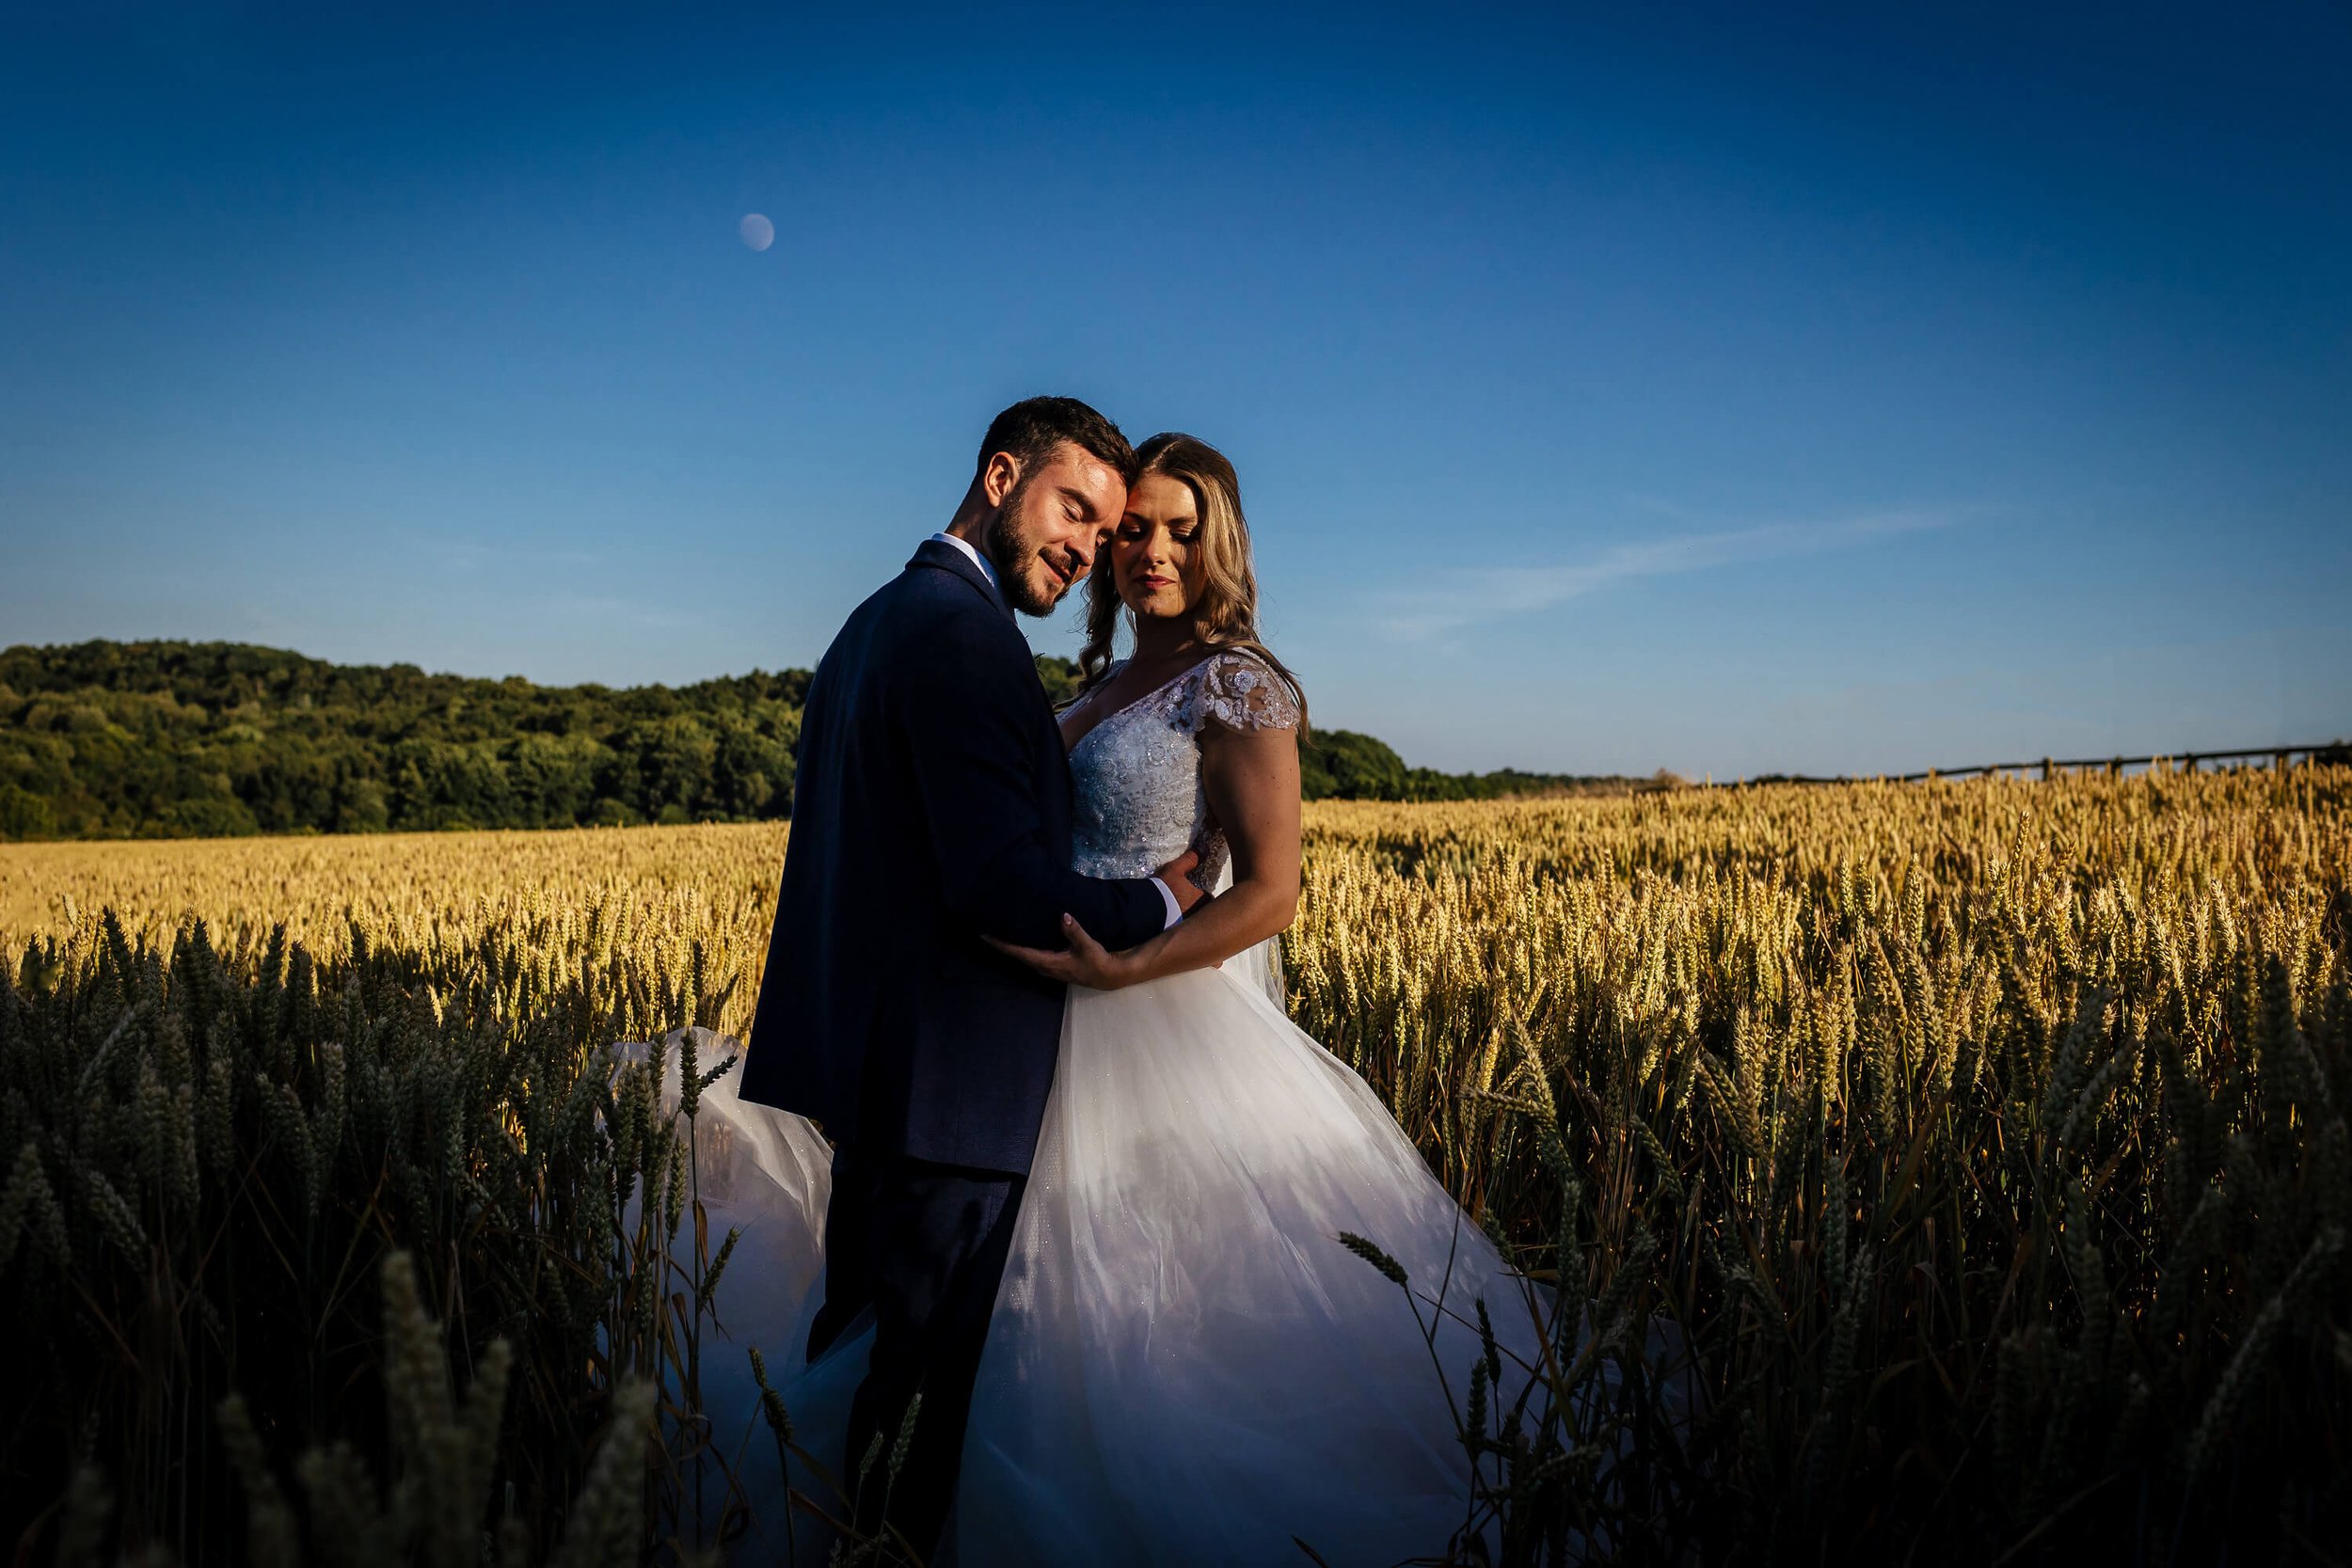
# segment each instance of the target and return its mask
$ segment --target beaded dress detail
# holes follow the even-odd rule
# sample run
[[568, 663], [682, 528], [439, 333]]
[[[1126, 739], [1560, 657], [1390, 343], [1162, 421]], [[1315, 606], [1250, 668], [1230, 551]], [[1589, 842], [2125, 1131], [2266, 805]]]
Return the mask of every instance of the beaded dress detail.
[[[1199, 737], [1205, 725], [1239, 732], [1296, 728], [1300, 713], [1286, 686], [1262, 659], [1244, 651], [1218, 652], [1104, 719], [1082, 736], [1069, 757], [1076, 791], [1073, 865], [1087, 876], [1116, 879], [1146, 876], [1190, 847], [1201, 852], [1200, 881], [1213, 890], [1222, 884], [1229, 867], [1225, 837], [1211, 821], [1201, 781]], [[1083, 703], [1100, 700], [1100, 685]]]

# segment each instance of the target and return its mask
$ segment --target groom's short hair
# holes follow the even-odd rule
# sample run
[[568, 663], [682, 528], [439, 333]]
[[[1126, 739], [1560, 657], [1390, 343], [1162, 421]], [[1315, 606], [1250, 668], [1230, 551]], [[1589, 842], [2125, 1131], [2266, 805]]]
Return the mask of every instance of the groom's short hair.
[[990, 423], [976, 463], [976, 479], [985, 472], [993, 454], [1007, 451], [1020, 462], [1025, 476], [1034, 472], [1058, 444], [1069, 441], [1115, 469], [1129, 485], [1136, 477], [1137, 463], [1134, 449], [1116, 424], [1087, 404], [1069, 397], [1042, 396], [1024, 400], [1005, 409]]

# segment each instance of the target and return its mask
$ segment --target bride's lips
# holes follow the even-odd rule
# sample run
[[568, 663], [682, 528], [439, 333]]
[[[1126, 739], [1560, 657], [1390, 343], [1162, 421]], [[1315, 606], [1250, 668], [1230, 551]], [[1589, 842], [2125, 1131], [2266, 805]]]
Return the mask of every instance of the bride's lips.
[[1136, 579], [1138, 586], [1153, 590], [1175, 586], [1175, 579], [1154, 575], [1144, 575]]

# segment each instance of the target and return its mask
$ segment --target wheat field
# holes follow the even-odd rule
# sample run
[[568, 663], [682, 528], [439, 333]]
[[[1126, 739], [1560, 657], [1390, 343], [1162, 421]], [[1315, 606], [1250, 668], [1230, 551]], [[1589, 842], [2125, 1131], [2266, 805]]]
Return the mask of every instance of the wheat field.
[[[2352, 769], [1720, 790], [1471, 805], [1311, 804], [1305, 898], [1284, 948], [1293, 1016], [1379, 1091], [1467, 1210], [1571, 1303], [1541, 1399], [1474, 1374], [1462, 1432], [1479, 1530], [1504, 1561], [2047, 1559], [2129, 1544], [2138, 1560], [2201, 1561], [2225, 1539], [2260, 1557], [2329, 1561], [2352, 1519]], [[282, 1158], [289, 1116], [353, 1130], [294, 1175], [369, 1253], [414, 1248], [462, 1370], [503, 1334], [529, 1395], [478, 1465], [529, 1481], [518, 1517], [458, 1490], [519, 1560], [538, 1560], [605, 1453], [588, 1441], [631, 1393], [613, 1335], [626, 1326], [672, 1424], [691, 1406], [691, 1312], [638, 1280], [651, 1253], [569, 1194], [643, 1179], [676, 1217], [690, 1167], [640, 1086], [596, 1116], [597, 1048], [697, 1022], [738, 1034], [749, 1020], [787, 832], [779, 826], [0, 847], [0, 945], [12, 971], [0, 1024], [0, 1279], [19, 1338], [89, 1354], [76, 1291], [133, 1354], [157, 1279], [172, 1279], [187, 1320], [229, 1316], [213, 1254], [165, 1253], [169, 1216], [209, 1214], [215, 1171]], [[70, 1378], [99, 1458], [50, 1488], [111, 1486], [120, 1532], [187, 1552], [220, 1529], [295, 1537], [321, 1501], [281, 1484], [277, 1516], [173, 1525], [171, 1468], [203, 1432], [161, 1433], [117, 1351], [115, 1375]], [[250, 1488], [334, 1425], [297, 1400], [230, 1459]], [[286, 1312], [350, 1328], [315, 1259], [282, 1262]], [[491, 1231], [560, 1261], [530, 1277], [474, 1261]], [[1704, 1388], [1703, 1416], [1668, 1431], [1650, 1396], [1667, 1379]], [[655, 1496], [641, 1545], [683, 1560], [680, 1527]], [[194, 1132], [182, 1176], [160, 1126], [183, 1089]], [[523, 1327], [557, 1299], [571, 1339]], [[72, 1065], [128, 1029], [97, 1076]], [[224, 1032], [219, 993], [258, 995]], [[1399, 1560], [1470, 1547], [1402, 1542]], [[232, 1354], [206, 1375], [243, 1391]]]

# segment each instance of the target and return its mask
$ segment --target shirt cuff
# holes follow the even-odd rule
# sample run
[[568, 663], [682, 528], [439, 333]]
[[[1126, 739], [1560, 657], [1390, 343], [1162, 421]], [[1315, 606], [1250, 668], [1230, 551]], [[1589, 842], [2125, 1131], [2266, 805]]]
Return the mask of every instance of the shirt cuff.
[[1163, 899], [1166, 916], [1163, 929], [1171, 928], [1182, 920], [1184, 912], [1174, 895], [1164, 880], [1156, 876], [1149, 879]]

